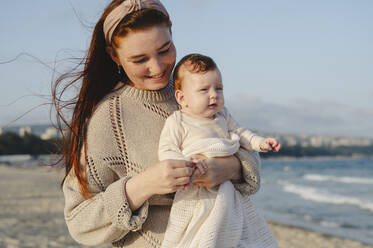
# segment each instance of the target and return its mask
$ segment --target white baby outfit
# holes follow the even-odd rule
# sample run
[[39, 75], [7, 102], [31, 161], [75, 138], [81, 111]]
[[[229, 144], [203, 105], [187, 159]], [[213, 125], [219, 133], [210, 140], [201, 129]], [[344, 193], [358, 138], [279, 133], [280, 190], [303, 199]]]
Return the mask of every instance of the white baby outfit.
[[[219, 186], [211, 189], [194, 185], [189, 190], [180, 190], [176, 192], [163, 242], [161, 248], [192, 248], [199, 247], [207, 248], [226, 247], [259, 248], [276, 248], [277, 244], [266, 222], [256, 211], [247, 196], [243, 196], [235, 189], [230, 181], [226, 181]], [[260, 151], [259, 145], [263, 138], [238, 125], [225, 108], [212, 119], [197, 118], [189, 116], [179, 111], [175, 111], [166, 121], [161, 134], [158, 153], [160, 161], [170, 159], [188, 160], [192, 154], [202, 154], [208, 157], [218, 157], [234, 155], [241, 146], [248, 150], [255, 151]]]

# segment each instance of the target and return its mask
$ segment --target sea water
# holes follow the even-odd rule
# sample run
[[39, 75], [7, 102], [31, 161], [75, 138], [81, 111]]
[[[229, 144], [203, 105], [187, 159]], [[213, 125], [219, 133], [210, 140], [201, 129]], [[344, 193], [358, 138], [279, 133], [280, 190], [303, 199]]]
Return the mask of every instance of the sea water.
[[261, 187], [258, 193], [251, 197], [256, 207], [267, 219], [292, 225], [308, 228], [315, 231], [360, 241], [369, 244], [373, 244], [373, 160], [306, 160], [284, 161], [263, 160], [261, 168]]

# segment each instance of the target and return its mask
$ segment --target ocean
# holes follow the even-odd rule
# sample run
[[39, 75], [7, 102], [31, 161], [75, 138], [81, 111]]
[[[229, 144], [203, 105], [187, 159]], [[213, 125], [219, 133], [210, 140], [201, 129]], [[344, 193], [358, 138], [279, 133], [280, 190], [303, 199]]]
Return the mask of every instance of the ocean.
[[355, 240], [368, 244], [373, 244], [373, 159], [367, 160], [301, 160], [287, 161], [263, 160], [261, 170], [261, 188], [251, 199], [258, 210], [264, 217], [270, 220], [305, 228], [324, 233]]

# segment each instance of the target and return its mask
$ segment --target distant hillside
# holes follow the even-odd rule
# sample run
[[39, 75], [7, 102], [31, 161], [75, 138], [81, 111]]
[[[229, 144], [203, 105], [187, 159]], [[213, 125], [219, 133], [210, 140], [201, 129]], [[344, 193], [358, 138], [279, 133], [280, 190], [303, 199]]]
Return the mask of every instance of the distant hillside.
[[[282, 144], [282, 148], [280, 152], [276, 153], [271, 152], [267, 153], [262, 153], [262, 157], [275, 157], [288, 156], [293, 157], [316, 156], [353, 156], [357, 155], [368, 156], [373, 156], [373, 139], [369, 138], [336, 137], [330, 136], [322, 136], [302, 134], [285, 134], [267, 133], [255, 132], [264, 137], [273, 137], [279, 140]], [[58, 130], [54, 129], [51, 125], [44, 124], [44, 125], [15, 126], [1, 129], [3, 135], [0, 135], [0, 154], [42, 154], [49, 151], [56, 152], [56, 147], [52, 147], [54, 143], [59, 143], [58, 136]], [[32, 129], [26, 137], [19, 137], [21, 128], [28, 131], [28, 128]], [[14, 133], [9, 135], [9, 132]]]
[[[360, 156], [369, 157], [373, 157], [373, 141], [369, 139], [358, 139], [335, 137], [309, 136], [291, 136], [271, 135], [269, 136], [274, 136], [282, 142], [282, 149], [277, 153], [270, 152], [266, 153], [261, 153], [261, 156], [266, 158], [281, 157], [327, 157], [336, 156], [353, 157]], [[29, 154], [36, 155], [43, 154], [58, 153], [59, 149], [60, 141], [58, 137], [54, 135], [45, 135], [45, 131], [50, 129], [51, 126], [45, 125], [31, 125], [31, 134], [26, 133], [21, 137], [18, 133], [19, 129], [25, 127], [13, 127], [13, 129], [6, 129], [0, 136], [0, 155], [21, 154]], [[44, 134], [40, 137], [38, 134]]]
[[35, 155], [44, 154], [54, 154], [59, 152], [60, 140], [55, 138], [50, 139], [46, 140], [43, 140], [37, 136], [30, 134], [26, 134], [21, 137], [15, 133], [10, 132], [6, 132], [0, 135], [0, 155], [25, 154]]

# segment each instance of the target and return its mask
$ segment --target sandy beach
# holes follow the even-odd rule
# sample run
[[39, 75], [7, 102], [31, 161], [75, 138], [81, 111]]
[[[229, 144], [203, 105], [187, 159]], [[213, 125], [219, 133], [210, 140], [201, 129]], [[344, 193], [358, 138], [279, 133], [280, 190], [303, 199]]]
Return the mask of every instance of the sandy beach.
[[[31, 167], [21, 166], [12, 166], [0, 165], [0, 248], [36, 247], [40, 248], [55, 247], [85, 247], [75, 242], [69, 235], [63, 217], [63, 210], [64, 202], [62, 193], [59, 187], [59, 183], [62, 177], [62, 173], [50, 168], [33, 166]], [[279, 244], [280, 248], [373, 248], [371, 245], [365, 245], [355, 241], [343, 239], [306, 230], [301, 228], [297, 228], [282, 224], [270, 222], [270, 226]], [[110, 245], [101, 245], [100, 248], [111, 247]]]

